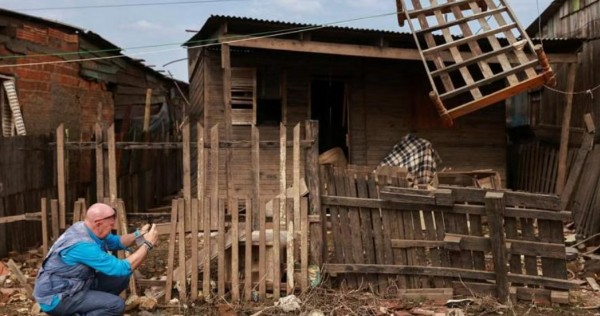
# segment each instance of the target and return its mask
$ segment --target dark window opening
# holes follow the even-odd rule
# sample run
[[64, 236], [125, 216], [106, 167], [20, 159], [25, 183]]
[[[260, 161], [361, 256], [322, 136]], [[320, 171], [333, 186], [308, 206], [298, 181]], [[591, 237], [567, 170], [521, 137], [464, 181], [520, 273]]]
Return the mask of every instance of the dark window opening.
[[336, 147], [340, 147], [348, 158], [348, 149], [346, 143], [346, 137], [348, 129], [346, 117], [347, 117], [345, 106], [345, 83], [342, 81], [320, 80], [316, 80], [311, 83], [311, 119], [319, 120], [319, 152], [322, 153], [328, 150]]
[[257, 125], [273, 125], [278, 126], [282, 120], [282, 112], [281, 99], [269, 99], [259, 98], [257, 101], [257, 111], [256, 115]]

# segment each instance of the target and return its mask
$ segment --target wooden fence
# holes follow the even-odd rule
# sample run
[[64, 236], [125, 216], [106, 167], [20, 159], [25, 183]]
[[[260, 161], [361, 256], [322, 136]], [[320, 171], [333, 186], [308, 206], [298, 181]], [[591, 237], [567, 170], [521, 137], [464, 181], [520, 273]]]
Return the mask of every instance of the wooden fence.
[[24, 136], [0, 138], [0, 257], [4, 257], [11, 251], [22, 251], [40, 244], [41, 240], [39, 221], [40, 210], [39, 205], [40, 197], [56, 194], [56, 190], [53, 183], [53, 156], [48, 145], [51, 140], [51, 136]]
[[508, 285], [519, 286], [514, 294], [521, 297], [534, 295], [550, 297], [554, 289], [567, 290], [577, 286], [577, 282], [567, 280], [567, 275], [563, 234], [563, 220], [570, 219], [570, 213], [561, 211], [559, 197], [504, 191], [488, 191], [472, 188], [446, 187], [431, 191], [388, 186], [380, 179], [368, 176], [329, 171], [325, 193], [322, 197], [322, 203], [331, 213], [332, 256], [324, 271], [336, 277], [346, 286], [352, 288], [369, 286], [384, 294], [397, 289], [426, 288], [453, 288], [455, 293], [489, 293], [505, 301], [513, 289]]
[[[268, 289], [277, 300], [282, 292], [291, 294], [297, 289], [308, 290], [308, 269], [309, 251], [317, 259], [322, 253], [322, 223], [317, 199], [300, 195], [300, 167], [305, 167], [308, 186], [314, 192], [319, 192], [317, 167], [318, 127], [314, 121], [307, 121], [305, 139], [301, 139], [300, 123], [293, 128], [293, 139], [290, 146], [287, 140], [287, 131], [284, 125], [280, 126], [279, 144], [261, 141], [258, 128], [251, 126], [251, 141], [232, 141], [220, 139], [218, 124], [211, 128], [209, 138], [205, 129], [198, 123], [196, 144], [192, 144], [189, 124], [183, 124], [183, 198], [173, 201], [171, 221], [169, 231], [170, 237], [166, 299], [171, 297], [170, 283], [174, 279], [179, 280], [179, 296], [181, 301], [187, 298], [186, 284], [187, 276], [191, 275], [189, 297], [193, 300], [197, 299], [200, 287], [205, 298], [213, 297], [210, 281], [216, 275], [216, 296], [221, 299], [227, 295], [232, 301], [256, 299], [264, 301]], [[280, 154], [280, 194], [274, 197], [265, 197], [260, 190], [260, 177], [261, 163], [259, 147], [277, 150]], [[251, 172], [253, 181], [252, 194], [241, 197], [236, 195], [236, 186], [229, 177], [234, 171], [231, 164], [230, 151], [233, 146], [247, 149], [248, 168], [236, 172]], [[197, 190], [196, 199], [191, 196], [191, 147], [197, 147]], [[287, 170], [287, 148], [292, 146], [292, 170]], [[191, 231], [191, 250], [186, 251], [184, 234]], [[287, 185], [287, 175], [292, 174], [292, 190]], [[222, 181], [227, 184], [224, 192], [217, 189]], [[313, 248], [309, 248], [309, 232], [314, 232], [311, 242]], [[178, 255], [175, 261], [175, 239], [178, 245]], [[203, 237], [200, 244], [197, 237], [200, 231]], [[214, 258], [217, 262], [216, 268], [211, 264]], [[309, 212], [314, 220], [309, 222]], [[301, 149], [302, 142], [308, 145]], [[224, 176], [220, 176], [222, 166]]]
[[[262, 141], [257, 126], [251, 126], [252, 136], [250, 141], [234, 141], [220, 138], [218, 124], [210, 129], [210, 137], [202, 125], [198, 124], [196, 141], [192, 141], [189, 123], [182, 124], [182, 141], [173, 143], [116, 143], [113, 127], [109, 127], [105, 138], [101, 129], [97, 127], [97, 141], [93, 143], [68, 143], [61, 139], [62, 129], [57, 130], [57, 168], [59, 176], [65, 169], [64, 152], [68, 149], [87, 149], [96, 151], [96, 200], [101, 200], [117, 209], [119, 234], [127, 231], [125, 202], [120, 195], [125, 192], [117, 178], [117, 148], [130, 149], [176, 149], [181, 160], [170, 162], [183, 167], [171, 169], [172, 172], [181, 171], [183, 186], [180, 197], [172, 200], [170, 223], [159, 225], [159, 234], [169, 234], [167, 281], [137, 280], [142, 285], [164, 284], [166, 301], [171, 300], [174, 281], [181, 301], [198, 299], [200, 292], [205, 299], [216, 297], [220, 298], [264, 300], [269, 292], [276, 300], [282, 294], [307, 290], [309, 258], [318, 266], [322, 262], [324, 223], [320, 209], [318, 167], [318, 124], [314, 121], [306, 121], [303, 134], [298, 123], [293, 129], [293, 139], [288, 143], [286, 126], [280, 125], [280, 142]], [[45, 250], [67, 224], [81, 219], [87, 203], [82, 198], [72, 204], [64, 201], [68, 194], [64, 176], [58, 179], [58, 199], [41, 199]], [[261, 194], [260, 185], [261, 158], [259, 153], [264, 149], [277, 151], [280, 155], [279, 195], [271, 197]], [[235, 172], [251, 172], [254, 183], [250, 195], [240, 196], [235, 192], [249, 192], [248, 188], [239, 188], [226, 177], [220, 176], [222, 170], [227, 176]], [[229, 153], [232, 148], [246, 150], [245, 156], [250, 158], [246, 169], [233, 171]], [[308, 189], [316, 194], [301, 193], [301, 168], [304, 173]], [[196, 172], [192, 172], [192, 149], [197, 150]], [[196, 177], [197, 189], [193, 197], [191, 190], [192, 177]], [[216, 290], [213, 294], [212, 280], [216, 280]], [[190, 245], [186, 245], [186, 234], [190, 236]], [[226, 191], [217, 189], [225, 182]], [[134, 284], [129, 287], [132, 292], [138, 290]], [[286, 180], [290, 174], [292, 179], [289, 186]], [[287, 152], [291, 147], [292, 155], [288, 159]], [[66, 208], [74, 205], [72, 213]], [[72, 222], [67, 214], [73, 214]], [[292, 168], [287, 170], [290, 160]]]

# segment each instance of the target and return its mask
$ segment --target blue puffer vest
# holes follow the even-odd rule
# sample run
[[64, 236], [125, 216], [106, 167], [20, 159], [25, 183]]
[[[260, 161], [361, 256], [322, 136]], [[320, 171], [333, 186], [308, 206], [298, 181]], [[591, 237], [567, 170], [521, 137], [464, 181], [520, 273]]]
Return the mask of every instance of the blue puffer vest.
[[58, 295], [61, 301], [63, 297], [67, 297], [83, 289], [89, 288], [95, 275], [95, 270], [83, 264], [77, 264], [70, 266], [64, 263], [60, 255], [61, 251], [72, 246], [77, 243], [96, 243], [90, 236], [83, 222], [77, 222], [65, 231], [54, 244], [51, 248], [40, 269], [37, 276], [33, 295], [38, 303], [43, 304], [50, 305], [55, 294]]

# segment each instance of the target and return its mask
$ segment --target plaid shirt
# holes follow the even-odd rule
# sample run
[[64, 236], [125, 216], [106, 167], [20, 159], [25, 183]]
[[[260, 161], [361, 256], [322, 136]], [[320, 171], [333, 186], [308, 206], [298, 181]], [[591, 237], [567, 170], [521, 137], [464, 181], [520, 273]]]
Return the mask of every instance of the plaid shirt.
[[399, 143], [395, 145], [390, 153], [384, 158], [380, 164], [382, 166], [402, 166], [407, 168], [409, 173], [413, 176], [416, 184], [430, 184], [435, 176], [436, 170], [436, 154], [431, 143], [424, 139], [419, 138], [408, 133]]

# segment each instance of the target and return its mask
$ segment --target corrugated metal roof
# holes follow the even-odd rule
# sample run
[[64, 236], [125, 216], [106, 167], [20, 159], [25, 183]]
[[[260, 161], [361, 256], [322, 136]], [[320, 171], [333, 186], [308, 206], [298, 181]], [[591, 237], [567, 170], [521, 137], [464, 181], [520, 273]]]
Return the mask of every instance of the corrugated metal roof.
[[570, 53], [570, 54], [578, 52], [581, 48], [586, 39], [578, 38], [543, 38], [535, 37], [531, 39], [534, 44], [543, 44], [544, 50], [548, 53], [552, 53], [556, 54], [561, 53]]
[[[24, 20], [51, 26], [69, 33], [77, 34], [91, 43], [95, 44], [100, 48], [110, 50], [107, 54], [122, 55], [122, 49], [94, 32], [73, 26], [64, 23], [30, 15], [10, 10], [0, 8], [0, 15], [12, 17], [20, 20]], [[145, 68], [145, 70], [151, 72], [164, 79], [171, 80], [172, 79], [157, 71], [147, 66], [140, 61], [127, 56], [121, 57], [134, 65]]]
[[539, 26], [541, 23], [542, 27], [559, 11], [561, 7], [567, 0], [554, 0], [542, 13], [539, 17], [538, 17], [527, 27], [526, 32], [529, 36], [535, 36], [539, 31]]
[[207, 39], [214, 34], [220, 25], [224, 22], [243, 23], [247, 23], [259, 26], [266, 26], [274, 28], [286, 29], [301, 28], [305, 28], [309, 29], [314, 26], [316, 30], [325, 31], [323, 30], [345, 33], [359, 33], [375, 35], [409, 36], [412, 40], [412, 34], [405, 32], [399, 32], [387, 30], [383, 30], [342, 26], [333, 24], [329, 25], [325, 24], [315, 24], [292, 22], [254, 18], [222, 15], [211, 15], [207, 20], [199, 32], [182, 45], [185, 46], [191, 46], [190, 44], [199, 40]]

